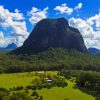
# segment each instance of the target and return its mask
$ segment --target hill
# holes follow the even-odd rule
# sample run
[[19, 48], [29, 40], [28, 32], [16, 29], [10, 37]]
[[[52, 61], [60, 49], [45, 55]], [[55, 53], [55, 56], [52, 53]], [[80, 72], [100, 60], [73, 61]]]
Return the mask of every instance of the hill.
[[82, 52], [86, 53], [87, 51], [87, 50], [82, 37], [80, 33], [77, 28], [76, 30], [75, 28], [69, 26], [68, 21], [64, 18], [54, 19], [50, 19], [46, 18], [48, 19], [44, 19], [37, 23], [31, 34], [29, 36], [24, 43], [23, 46], [16, 49], [11, 52], [11, 54], [35, 54], [43, 51], [47, 51], [49, 47], [50, 48], [64, 48], [69, 50], [74, 49], [80, 52]]
[[88, 52], [91, 54], [95, 54], [100, 53], [100, 50], [95, 48], [88, 48]]
[[0, 51], [10, 51], [17, 48], [17, 45], [13, 43], [9, 44], [8, 46], [3, 48], [4, 47], [0, 48]]
[[94, 55], [91, 55], [78, 52], [74, 50], [69, 51], [65, 49], [59, 48], [52, 48], [48, 49], [48, 51], [45, 51], [41, 53], [39, 53], [35, 55], [10, 55], [2, 53], [0, 53], [0, 72], [3, 73], [8, 73], [21, 72], [37, 70], [53, 70], [70, 69], [74, 69], [91, 70], [100, 71], [100, 58]]

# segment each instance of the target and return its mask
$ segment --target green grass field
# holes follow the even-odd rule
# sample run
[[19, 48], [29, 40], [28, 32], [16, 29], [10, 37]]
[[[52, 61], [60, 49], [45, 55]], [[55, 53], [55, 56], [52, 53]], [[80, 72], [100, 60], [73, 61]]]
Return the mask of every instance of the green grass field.
[[94, 100], [96, 99], [91, 96], [84, 93], [77, 89], [73, 89], [74, 83], [73, 83], [69, 81], [68, 82], [68, 86], [64, 88], [59, 88], [55, 87], [51, 89], [47, 90], [49, 89], [45, 89], [38, 91], [40, 95], [42, 95], [44, 99], [45, 100], [65, 100], [63, 99], [67, 100], [65, 99], [72, 100]]
[[[66, 99], [71, 100], [95, 100], [95, 98], [90, 95], [88, 95], [77, 89], [74, 89], [73, 87], [75, 83], [68, 80], [65, 80], [68, 82], [68, 86], [64, 88], [56, 87], [49, 89], [36, 90], [38, 91], [39, 95], [42, 95], [43, 96], [43, 100], [68, 100]], [[39, 77], [35, 75], [37, 74], [34, 72], [29, 72], [27, 73], [19, 73], [15, 74], [17, 73], [11, 74], [0, 74], [0, 87], [8, 88], [8, 89], [13, 87], [16, 86], [25, 86], [23, 87], [30, 85], [32, 80], [32, 79], [37, 78]], [[52, 72], [54, 71], [50, 72], [45, 72], [48, 74], [56, 74], [56, 72]], [[31, 89], [30, 93], [32, 91]]]

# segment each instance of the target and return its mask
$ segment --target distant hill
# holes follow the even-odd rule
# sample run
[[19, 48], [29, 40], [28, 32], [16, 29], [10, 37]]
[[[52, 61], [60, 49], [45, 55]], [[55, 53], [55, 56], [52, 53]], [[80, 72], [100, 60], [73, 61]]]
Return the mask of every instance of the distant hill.
[[0, 48], [0, 51], [9, 51], [13, 50], [17, 48], [17, 45], [13, 43], [10, 44], [6, 47], [2, 48], [4, 47]]
[[88, 48], [88, 52], [92, 54], [96, 54], [100, 53], [100, 50], [95, 48]]
[[52, 47], [53, 48], [64, 48], [69, 50], [74, 49], [80, 52], [82, 52], [86, 53], [87, 51], [87, 49], [84, 43], [83, 37], [82, 36], [79, 31], [79, 30], [69, 26], [68, 22], [65, 18], [51, 19], [47, 19], [49, 18], [45, 19], [44, 19], [37, 23], [31, 34], [29, 36], [24, 43], [23, 46], [16, 49], [11, 52], [13, 54], [34, 54], [38, 53], [42, 51], [46, 51], [50, 48]]

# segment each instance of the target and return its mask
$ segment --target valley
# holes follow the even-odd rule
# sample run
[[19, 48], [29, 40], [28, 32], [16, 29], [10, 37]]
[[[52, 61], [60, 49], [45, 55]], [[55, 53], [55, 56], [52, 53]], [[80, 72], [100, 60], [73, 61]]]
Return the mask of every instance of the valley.
[[[81, 100], [79, 99], [84, 100], [95, 100], [95, 97], [92, 96], [85, 93], [78, 89], [74, 89], [75, 84], [74, 80], [72, 83], [71, 79], [65, 79], [66, 83], [68, 83], [68, 85], [64, 87], [56, 86], [48, 88], [34, 89], [27, 89], [27, 92], [28, 90], [30, 96], [32, 97], [31, 95], [33, 91], [38, 91], [36, 92], [40, 95], [38, 96], [42, 96], [42, 99], [40, 100], [48, 100], [46, 99], [51, 100]], [[5, 74], [0, 74], [0, 88], [3, 87], [1, 88], [5, 88], [11, 91], [11, 93], [16, 91], [17, 92], [22, 91], [26, 91], [25, 87], [26, 87], [32, 84], [32, 80], [37, 79], [41, 78], [40, 77], [37, 73], [39, 72], [37, 71], [33, 71], [35, 72], [27, 72], [21, 73]], [[47, 71], [44, 73], [48, 76], [49, 75], [53, 77], [54, 75], [56, 76], [58, 72], [59, 71]], [[20, 87], [22, 86], [23, 88], [22, 89], [14, 90], [13, 91], [14, 86], [15, 88], [19, 86]], [[35, 99], [31, 98], [33, 99], [31, 100], [37, 100]]]

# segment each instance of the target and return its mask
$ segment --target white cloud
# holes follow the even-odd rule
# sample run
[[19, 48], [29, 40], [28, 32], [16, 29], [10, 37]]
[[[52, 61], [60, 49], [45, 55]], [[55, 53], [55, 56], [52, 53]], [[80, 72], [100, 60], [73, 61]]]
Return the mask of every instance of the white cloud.
[[0, 39], [4, 38], [3, 32], [0, 31]]
[[83, 5], [82, 3], [78, 3], [77, 7], [76, 5], [74, 9], [77, 10], [81, 9]]
[[38, 22], [43, 19], [47, 18], [47, 12], [49, 8], [47, 7], [42, 10], [38, 9], [39, 8], [32, 7], [31, 11], [28, 12], [28, 15], [32, 17], [29, 18], [29, 21], [33, 24], [37, 23]]
[[[9, 28], [7, 29], [11, 28], [11, 32], [9, 32], [10, 34], [9, 33], [10, 37], [9, 35], [10, 38], [9, 39], [13, 41], [11, 42], [14, 42], [19, 46], [23, 45], [22, 44], [22, 40], [24, 43], [24, 40], [28, 37], [29, 33], [27, 31], [26, 22], [23, 20], [25, 19], [22, 13], [19, 13], [21, 12], [17, 9], [15, 9], [15, 12], [11, 12], [7, 9], [6, 9], [2, 6], [0, 6], [0, 26], [3, 28], [7, 28], [5, 29]], [[22, 39], [20, 39], [18, 38], [22, 37]], [[15, 41], [18, 39], [19, 41]], [[0, 40], [0, 41], [4, 41], [2, 40]]]
[[100, 13], [98, 14], [97, 14], [94, 16], [91, 17], [86, 21], [91, 25], [95, 24], [96, 25], [96, 29], [99, 30], [100, 30]]
[[96, 16], [91, 17], [86, 20], [84, 20], [80, 18], [70, 18], [69, 21], [70, 26], [72, 26], [78, 29], [79, 29], [79, 30], [83, 37], [86, 45], [88, 47], [95, 47], [100, 48], [100, 29], [99, 31], [100, 27], [99, 24], [100, 26], [100, 21], [99, 23], [100, 19], [100, 13], [98, 14], [94, 15]]
[[0, 47], [2, 47], [7, 46], [7, 45], [10, 41], [8, 39], [4, 37], [4, 33], [0, 31]]
[[58, 11], [62, 14], [66, 14], [69, 15], [73, 13], [75, 9], [76, 11], [81, 9], [83, 5], [82, 3], [78, 3], [78, 5], [73, 8], [71, 8], [66, 4], [62, 4], [59, 6], [57, 6], [53, 9], [57, 11]]
[[65, 13], [69, 15], [73, 13], [73, 9], [67, 6], [67, 4], [63, 4], [59, 6], [56, 6], [54, 9], [54, 10], [59, 11], [60, 11], [61, 14], [64, 14]]
[[3, 27], [7, 27], [11, 26], [12, 22], [15, 20], [20, 21], [18, 20], [23, 20], [24, 18], [22, 13], [19, 13], [19, 10], [17, 9], [16, 8], [14, 13], [8, 11], [10, 10], [6, 9], [2, 6], [0, 6], [0, 25]]

